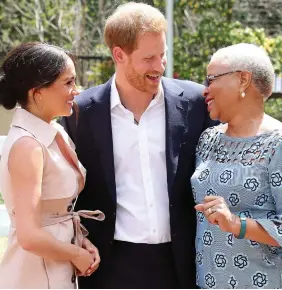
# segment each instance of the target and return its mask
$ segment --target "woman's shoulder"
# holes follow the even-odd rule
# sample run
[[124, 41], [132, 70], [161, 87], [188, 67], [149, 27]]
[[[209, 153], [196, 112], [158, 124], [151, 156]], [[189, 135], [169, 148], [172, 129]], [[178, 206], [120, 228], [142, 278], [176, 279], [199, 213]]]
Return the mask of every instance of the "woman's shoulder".
[[261, 130], [266, 138], [274, 147], [281, 146], [282, 146], [282, 122], [268, 115], [265, 115], [264, 121], [261, 127]]
[[204, 130], [201, 135], [199, 139], [199, 141], [206, 141], [213, 138], [214, 136], [224, 132], [226, 129], [226, 125], [224, 124], [218, 124], [220, 125], [210, 127]]
[[216, 126], [210, 127], [204, 130], [200, 136], [196, 149], [196, 150], [198, 153], [204, 151], [205, 151], [212, 146], [215, 141], [217, 140], [217, 136], [219, 136], [224, 129], [222, 128], [223, 124], [221, 124]]
[[261, 130], [267, 132], [278, 131], [282, 132], [282, 122], [266, 114], [265, 113], [264, 121], [262, 125], [262, 126]]
[[35, 138], [31, 133], [26, 130], [23, 129], [23, 128], [12, 126], [9, 131], [4, 144], [3, 151], [5, 151], [5, 148], [10, 148], [16, 143], [21, 143], [25, 141], [23, 140], [28, 140], [28, 142], [30, 142], [29, 140], [31, 139], [35, 139]]
[[[28, 158], [32, 159], [34, 152], [38, 152], [43, 155], [44, 148], [40, 141], [35, 138], [32, 134], [25, 130], [19, 127], [11, 127], [5, 140], [1, 155], [1, 161], [6, 165], [8, 164], [8, 160], [12, 159], [11, 164], [16, 160], [20, 160], [22, 161]], [[20, 164], [19, 165], [20, 168]]]

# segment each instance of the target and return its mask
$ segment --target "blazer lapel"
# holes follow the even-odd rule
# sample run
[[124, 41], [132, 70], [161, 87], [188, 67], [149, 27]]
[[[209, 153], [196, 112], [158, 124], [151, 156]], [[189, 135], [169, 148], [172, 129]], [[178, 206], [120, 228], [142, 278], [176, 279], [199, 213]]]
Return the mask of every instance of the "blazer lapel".
[[182, 99], [183, 90], [178, 86], [169, 80], [170, 79], [163, 78], [163, 85], [165, 101], [166, 117], [166, 152], [167, 174], [167, 178], [169, 196], [170, 194], [171, 196], [172, 188], [177, 169], [179, 153], [183, 135], [187, 124], [188, 99]]
[[89, 125], [91, 128], [93, 140], [95, 142], [95, 146], [99, 150], [100, 158], [101, 165], [103, 169], [106, 182], [108, 186], [109, 191], [112, 197], [114, 202], [116, 202], [116, 189], [114, 167], [113, 146], [112, 133], [111, 122], [110, 99], [112, 78], [106, 83], [100, 87], [93, 97], [91, 97], [92, 101], [91, 106], [87, 108], [88, 119], [89, 121]]

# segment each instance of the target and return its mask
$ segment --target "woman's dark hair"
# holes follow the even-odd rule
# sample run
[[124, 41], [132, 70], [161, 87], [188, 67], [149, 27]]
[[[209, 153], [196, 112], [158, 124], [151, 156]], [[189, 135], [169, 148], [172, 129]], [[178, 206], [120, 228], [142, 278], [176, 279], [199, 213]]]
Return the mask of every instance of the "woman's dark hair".
[[68, 52], [59, 47], [45, 43], [35, 42], [29, 42], [20, 45], [8, 53], [1, 66], [0, 87], [0, 105], [4, 106], [7, 109], [13, 109], [18, 102], [22, 106], [26, 106], [28, 99], [28, 91], [33, 88], [37, 89], [51, 85], [59, 76], [64, 71], [68, 57], [74, 60], [73, 56]]

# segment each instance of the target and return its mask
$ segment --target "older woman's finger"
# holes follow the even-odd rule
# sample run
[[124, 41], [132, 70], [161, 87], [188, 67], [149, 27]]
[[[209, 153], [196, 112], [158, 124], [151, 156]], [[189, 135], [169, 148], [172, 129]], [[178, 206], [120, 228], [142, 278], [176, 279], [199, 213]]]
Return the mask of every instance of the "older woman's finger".
[[222, 197], [218, 196], [212, 195], [208, 195], [204, 197], [204, 202], [208, 202], [219, 199], [220, 198]]
[[218, 212], [216, 211], [212, 212], [207, 218], [208, 222], [215, 225], [218, 225], [217, 219], [218, 215]]
[[220, 204], [220, 200], [216, 199], [209, 202], [205, 203], [204, 202], [203, 210], [204, 212], [208, 210], [210, 208], [215, 207], [213, 206], [218, 206]]
[[194, 206], [195, 209], [199, 211], [204, 211], [204, 204], [196, 204], [198, 205]]

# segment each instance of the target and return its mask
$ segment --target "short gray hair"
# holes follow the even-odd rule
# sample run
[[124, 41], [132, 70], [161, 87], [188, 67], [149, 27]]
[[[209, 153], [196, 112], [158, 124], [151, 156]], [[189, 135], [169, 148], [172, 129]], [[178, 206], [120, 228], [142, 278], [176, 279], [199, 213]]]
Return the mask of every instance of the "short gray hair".
[[266, 99], [271, 95], [273, 87], [274, 81], [274, 69], [269, 57], [263, 48], [257, 46], [253, 44], [244, 43], [240, 43], [219, 49], [211, 58], [211, 62], [218, 62], [227, 65], [231, 71], [242, 70], [248, 71], [252, 73], [252, 79], [253, 83], [256, 87], [262, 96]]

